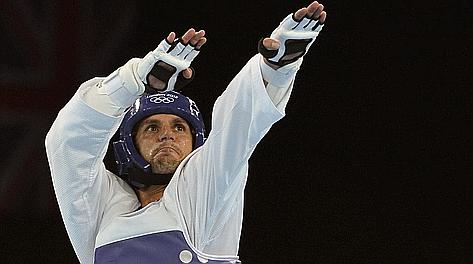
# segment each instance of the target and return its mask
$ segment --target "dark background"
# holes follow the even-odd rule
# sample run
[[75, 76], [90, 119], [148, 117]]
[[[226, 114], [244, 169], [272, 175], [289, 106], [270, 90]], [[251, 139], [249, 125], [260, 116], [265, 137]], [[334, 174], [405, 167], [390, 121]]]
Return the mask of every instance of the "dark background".
[[[468, 128], [472, 123], [471, 62], [472, 3], [466, 0], [422, 3], [407, 1], [367, 2], [324, 1], [328, 15], [326, 26], [306, 57], [298, 76], [285, 118], [274, 126], [258, 147], [250, 161], [250, 174], [246, 191], [245, 213], [240, 250], [242, 263], [473, 263], [472, 133]], [[213, 101], [256, 50], [257, 40], [271, 32], [286, 15], [310, 1], [120, 1], [21, 1], [5, 0], [0, 2], [1, 53], [0, 82], [0, 169], [0, 263], [77, 263], [56, 205], [44, 149], [44, 137], [59, 110], [69, 99], [81, 83], [93, 77], [107, 75], [133, 57], [142, 57], [172, 30], [181, 35], [189, 27], [207, 30], [208, 43], [194, 63], [198, 75], [186, 93], [197, 102], [205, 116], [208, 129]]]

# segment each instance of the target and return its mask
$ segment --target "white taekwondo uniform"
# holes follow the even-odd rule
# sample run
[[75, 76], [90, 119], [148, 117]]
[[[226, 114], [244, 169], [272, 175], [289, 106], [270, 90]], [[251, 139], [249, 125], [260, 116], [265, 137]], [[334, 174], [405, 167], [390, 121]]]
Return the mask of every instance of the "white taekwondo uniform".
[[[179, 166], [160, 200], [141, 208], [139, 200], [131, 187], [121, 179], [106, 169], [103, 160], [111, 138], [119, 127], [124, 114], [111, 115], [97, 109], [107, 108], [106, 103], [97, 102], [91, 103], [85, 94], [92, 89], [96, 89], [103, 78], [95, 78], [82, 84], [77, 92], [59, 113], [46, 138], [46, 148], [55, 192], [63, 220], [74, 249], [81, 263], [142, 263], [233, 263], [238, 261], [238, 251], [243, 215], [243, 195], [247, 177], [249, 159], [256, 146], [273, 124], [283, 117], [285, 108], [292, 90], [293, 80], [302, 60], [286, 72], [273, 70], [263, 63], [261, 55], [256, 54], [242, 69], [215, 103], [212, 118], [212, 129], [204, 145], [192, 152]], [[263, 78], [270, 83], [265, 86]]]

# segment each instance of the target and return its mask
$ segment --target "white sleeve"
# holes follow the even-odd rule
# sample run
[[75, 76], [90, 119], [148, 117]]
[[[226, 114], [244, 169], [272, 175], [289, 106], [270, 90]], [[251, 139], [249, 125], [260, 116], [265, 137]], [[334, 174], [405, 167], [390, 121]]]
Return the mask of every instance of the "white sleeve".
[[187, 228], [187, 234], [196, 248], [208, 254], [232, 255], [237, 254], [243, 214], [243, 192], [247, 177], [248, 161], [256, 146], [274, 123], [282, 118], [290, 93], [295, 74], [291, 75], [287, 87], [276, 87], [282, 91], [274, 93], [277, 98], [272, 98], [264, 84], [260, 64], [261, 56], [258, 54], [249, 61], [232, 81], [224, 92], [216, 101], [212, 115], [212, 129], [207, 140], [203, 146], [197, 150], [185, 165], [179, 179], [178, 188], [179, 203]]
[[47, 135], [45, 144], [55, 192], [63, 220], [74, 249], [81, 263], [93, 263], [95, 239], [105, 209], [109, 210], [120, 200], [133, 203], [133, 199], [123, 199], [125, 195], [129, 197], [129, 192], [117, 190], [126, 188], [126, 186], [118, 184], [115, 176], [106, 170], [102, 161], [106, 153], [108, 142], [120, 124], [121, 118], [107, 115], [99, 112], [85, 103], [81, 97], [86, 91], [97, 84], [101, 79], [94, 79], [82, 84], [78, 91], [60, 112]]
[[80, 97], [90, 106], [96, 110], [106, 115], [117, 117], [123, 114], [127, 107], [131, 105], [140, 96], [138, 92], [132, 93], [127, 89], [125, 87], [122, 80], [119, 75], [120, 68], [105, 78], [95, 78], [89, 82], [96, 83], [80, 92]]

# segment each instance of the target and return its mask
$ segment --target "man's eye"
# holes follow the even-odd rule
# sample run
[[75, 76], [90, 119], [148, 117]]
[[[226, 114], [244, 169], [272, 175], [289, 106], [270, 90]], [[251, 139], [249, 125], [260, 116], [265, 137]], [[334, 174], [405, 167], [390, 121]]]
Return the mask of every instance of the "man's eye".
[[159, 130], [158, 129], [157, 126], [153, 125], [148, 125], [150, 126], [146, 127], [145, 131], [155, 132]]
[[178, 131], [181, 131], [179, 132], [185, 131], [185, 127], [182, 125], [176, 125], [175, 129]]

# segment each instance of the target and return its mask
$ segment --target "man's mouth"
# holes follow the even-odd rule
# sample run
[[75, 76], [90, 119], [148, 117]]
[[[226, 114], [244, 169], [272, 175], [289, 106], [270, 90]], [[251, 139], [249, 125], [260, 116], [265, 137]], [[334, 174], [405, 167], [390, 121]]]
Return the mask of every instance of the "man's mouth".
[[180, 153], [176, 150], [177, 149], [171, 146], [162, 146], [157, 149], [156, 154], [163, 153], [172, 153], [170, 152]]
[[160, 152], [167, 152], [176, 151], [172, 148], [170, 147], [165, 147], [161, 148], [157, 151]]

